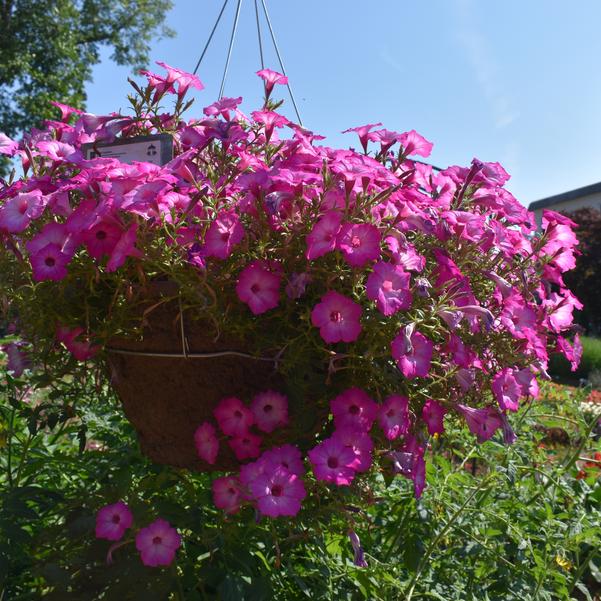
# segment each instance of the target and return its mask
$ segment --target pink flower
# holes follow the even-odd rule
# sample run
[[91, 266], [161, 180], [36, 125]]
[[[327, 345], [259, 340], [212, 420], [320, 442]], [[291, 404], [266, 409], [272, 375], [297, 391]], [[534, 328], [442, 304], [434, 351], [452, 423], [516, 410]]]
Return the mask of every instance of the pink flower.
[[250, 432], [246, 432], [229, 440], [228, 443], [234, 452], [236, 458], [240, 461], [247, 459], [255, 458], [260, 455], [260, 451], [261, 437]]
[[90, 256], [98, 260], [102, 259], [104, 255], [108, 256], [112, 254], [123, 233], [122, 228], [117, 224], [105, 221], [101, 221], [89, 229], [83, 232], [82, 238]]
[[285, 117], [273, 111], [265, 110], [260, 111], [253, 111], [251, 114], [255, 122], [262, 124], [265, 129], [265, 138], [268, 143], [273, 133], [274, 128], [280, 128], [288, 124], [289, 120]]
[[509, 368], [504, 368], [493, 377], [491, 387], [497, 401], [502, 410], [506, 410], [517, 411], [519, 407], [519, 399], [521, 395], [521, 386], [514, 376], [514, 370]]
[[410, 275], [399, 265], [394, 265], [389, 263], [379, 262], [374, 266], [373, 272], [368, 276], [366, 284], [367, 297], [376, 302], [376, 305], [380, 312], [387, 316], [392, 315], [398, 311], [410, 308], [412, 300], [412, 295], [409, 288]]
[[133, 520], [133, 516], [127, 505], [121, 501], [117, 503], [105, 506], [98, 511], [96, 518], [96, 527], [95, 531], [96, 537], [113, 541], [120, 540], [125, 532], [132, 524]]
[[194, 439], [197, 452], [200, 458], [212, 465], [215, 463], [219, 448], [219, 443], [214, 426], [208, 422], [203, 422], [196, 430], [194, 434]]
[[99, 346], [93, 346], [90, 340], [85, 335], [82, 340], [80, 336], [84, 333], [84, 329], [80, 327], [71, 329], [64, 326], [59, 326], [56, 333], [56, 337], [58, 341], [63, 343], [67, 350], [79, 361], [85, 361], [95, 355], [99, 351]]
[[223, 97], [222, 98], [203, 109], [203, 113], [208, 116], [222, 115], [228, 122], [230, 119], [230, 111], [235, 110], [242, 101], [242, 97], [233, 98]]
[[127, 257], [130, 256], [139, 258], [143, 257], [141, 253], [135, 246], [138, 224], [133, 222], [125, 232], [123, 232], [119, 240], [113, 248], [106, 266], [106, 272], [114, 272], [124, 264]]
[[442, 405], [431, 399], [428, 399], [424, 405], [422, 411], [422, 417], [427, 427], [429, 434], [433, 436], [435, 434], [442, 434], [444, 431], [444, 427], [443, 418], [447, 411]]
[[346, 390], [340, 394], [330, 402], [330, 408], [334, 418], [334, 423], [337, 428], [349, 427], [364, 431], [368, 431], [371, 427], [376, 416], [378, 409], [376, 403], [368, 396], [366, 392], [358, 388], [354, 387]]
[[419, 332], [415, 331], [410, 335], [406, 326], [394, 339], [391, 344], [392, 356], [397, 362], [399, 368], [405, 377], [412, 379], [416, 377], [427, 377], [429, 372], [433, 350], [433, 343]]
[[362, 223], [358, 224], [347, 224], [343, 225], [337, 239], [337, 246], [342, 252], [347, 263], [353, 267], [362, 267], [367, 263], [376, 260], [380, 257], [380, 234], [378, 228], [372, 224], [368, 223]]
[[308, 452], [308, 456], [313, 468], [314, 473], [317, 479], [339, 485], [350, 485], [355, 476], [355, 470], [351, 467], [356, 460], [355, 452], [350, 448], [339, 438], [332, 437], [325, 440]]
[[14, 141], [4, 134], [0, 132], [0, 154], [6, 155], [10, 157], [14, 156], [18, 148], [18, 143]]
[[258, 508], [261, 513], [270, 517], [287, 516], [295, 516], [300, 510], [302, 501], [307, 495], [301, 478], [295, 474], [282, 467], [278, 467], [272, 473], [263, 473], [250, 483], [250, 491], [257, 503]]
[[342, 218], [342, 213], [333, 210], [327, 212], [317, 221], [312, 230], [307, 236], [306, 241], [307, 245], [306, 256], [307, 260], [313, 260], [334, 250], [336, 247], [337, 236], [340, 230]]
[[288, 404], [286, 396], [271, 390], [257, 394], [254, 398], [251, 404], [251, 410], [254, 416], [257, 427], [264, 432], [270, 433], [277, 428], [288, 424]]
[[356, 459], [348, 466], [357, 472], [363, 472], [368, 471], [372, 464], [372, 457], [371, 453], [373, 449], [374, 444], [368, 432], [355, 427], [345, 426], [336, 430], [332, 437], [338, 440], [353, 451]]
[[396, 394], [388, 397], [379, 409], [378, 416], [378, 422], [384, 433], [387, 439], [392, 440], [404, 435], [408, 432], [410, 424], [409, 412], [408, 408], [409, 400], [407, 397]]
[[[270, 472], [281, 466], [291, 472], [297, 475], [302, 475], [305, 471], [300, 450], [295, 446], [288, 444], [280, 447], [276, 447], [268, 450], [263, 453], [259, 460], [265, 471]], [[247, 467], [243, 465], [243, 469]]]
[[244, 236], [244, 228], [234, 210], [228, 211], [221, 211], [216, 219], [210, 225], [205, 237], [205, 249], [207, 256], [212, 256], [221, 259], [226, 259], [232, 253], [233, 247], [240, 243]]
[[405, 156], [416, 155], [424, 157], [428, 157], [432, 151], [433, 145], [432, 143], [428, 141], [414, 130], [401, 134], [399, 140], [403, 148], [403, 153]]
[[229, 397], [220, 400], [213, 413], [222, 432], [228, 436], [241, 436], [247, 433], [250, 427], [254, 422], [254, 418], [252, 412], [237, 397]]
[[253, 314], [258, 315], [276, 307], [279, 303], [279, 299], [280, 277], [274, 273], [265, 268], [262, 263], [254, 260], [251, 264], [244, 268], [239, 277], [236, 289], [237, 294], [240, 300], [248, 305]]
[[162, 565], [170, 565], [174, 559], [176, 551], [181, 545], [181, 537], [177, 532], [166, 520], [159, 518], [148, 526], [140, 530], [136, 536], [136, 547], [140, 552], [142, 561], [144, 565], [154, 567]]
[[35, 281], [42, 281], [46, 280], [59, 281], [65, 278], [68, 274], [67, 266], [72, 258], [68, 255], [63, 253], [57, 244], [51, 243], [45, 246], [38, 252], [30, 256], [30, 261], [32, 268], [32, 276]]
[[290, 299], [296, 300], [302, 297], [305, 293], [307, 285], [311, 282], [311, 276], [307, 273], [291, 273], [288, 283], [285, 288], [285, 292]]
[[362, 126], [346, 129], [342, 133], [356, 132], [358, 136], [361, 144], [365, 153], [367, 153], [367, 148], [369, 137], [369, 131], [374, 127], [378, 127], [383, 124], [379, 122], [374, 124], [367, 124]]
[[10, 233], [19, 233], [25, 230], [29, 225], [31, 221], [38, 218], [42, 213], [44, 209], [44, 203], [42, 194], [40, 190], [34, 190], [30, 192], [18, 194], [7, 201], [0, 207], [0, 229], [4, 229]]
[[491, 407], [477, 409], [460, 404], [456, 407], [463, 415], [471, 432], [476, 435], [478, 442], [483, 442], [490, 439], [498, 429], [503, 427], [501, 416], [498, 411]]
[[235, 513], [239, 510], [242, 499], [242, 495], [239, 480], [233, 476], [226, 476], [214, 480], [212, 483], [212, 488], [213, 500], [216, 507], [223, 510], [227, 513]]
[[320, 328], [320, 335], [326, 343], [346, 342], [352, 342], [357, 339], [362, 329], [359, 321], [362, 310], [360, 306], [350, 299], [334, 291], [329, 291], [322, 297], [320, 302], [314, 307], [311, 313], [311, 321], [314, 326]]
[[204, 86], [196, 75], [171, 67], [162, 61], [158, 61], [155, 63], [167, 70], [166, 82], [169, 82], [170, 84], [177, 83], [178, 87], [177, 93], [180, 98], [184, 96], [189, 88], [189, 87], [193, 87], [198, 90], [204, 89]]
[[288, 77], [270, 69], [266, 68], [255, 73], [264, 80], [265, 89], [265, 93], [266, 99], [269, 97], [273, 89], [276, 84], [283, 85], [288, 84]]

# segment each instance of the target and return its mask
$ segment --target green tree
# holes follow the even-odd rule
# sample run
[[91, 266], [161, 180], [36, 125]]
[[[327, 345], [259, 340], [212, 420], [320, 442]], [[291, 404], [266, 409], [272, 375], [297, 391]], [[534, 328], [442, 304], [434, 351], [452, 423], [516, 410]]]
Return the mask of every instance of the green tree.
[[0, 131], [12, 136], [40, 124], [44, 119], [57, 117], [57, 111], [49, 102], [54, 100], [82, 108], [86, 100], [85, 83], [91, 80], [93, 65], [100, 63], [100, 49], [104, 46], [112, 49], [111, 59], [120, 65], [130, 65], [136, 68], [146, 65], [151, 41], [174, 34], [162, 23], [172, 4], [171, 0], [0, 0]]

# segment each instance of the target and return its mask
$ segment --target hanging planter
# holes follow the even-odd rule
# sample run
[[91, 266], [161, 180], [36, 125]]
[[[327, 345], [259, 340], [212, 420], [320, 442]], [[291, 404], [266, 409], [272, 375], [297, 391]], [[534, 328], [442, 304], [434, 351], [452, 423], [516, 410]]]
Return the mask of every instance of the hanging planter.
[[[559, 348], [576, 366], [580, 347], [570, 330], [573, 308], [581, 306], [563, 284], [562, 273], [574, 266], [574, 238], [568, 218], [545, 211], [542, 232], [536, 232], [533, 216], [503, 187], [509, 176], [499, 164], [474, 161], [470, 167], [436, 170], [419, 160], [429, 155], [432, 145], [415, 131], [397, 133], [371, 125], [355, 128], [363, 152], [333, 149], [319, 144], [320, 138], [277, 113], [269, 95], [286, 78], [267, 69], [260, 72], [267, 93], [264, 106], [247, 117], [238, 109], [240, 99], [223, 98], [204, 109], [202, 119], [183, 121], [188, 87], [202, 88], [198, 78], [165, 65], [166, 76], [147, 73], [148, 86], [135, 88], [134, 116], [96, 117], [60, 105], [64, 118], [19, 144], [4, 144], [4, 152], [22, 156], [25, 175], [0, 189], [1, 290], [34, 355], [43, 356], [46, 365], [60, 364], [65, 348], [81, 365], [102, 364], [139, 436], [142, 451], [154, 461], [195, 470], [240, 469], [240, 473], [215, 482], [215, 502], [230, 513], [249, 503], [268, 516], [293, 515], [299, 510], [310, 468], [316, 480], [348, 487], [372, 469], [412, 479], [417, 497], [425, 487], [425, 456], [432, 436], [444, 434], [444, 419], [463, 419], [480, 442], [499, 434], [507, 443], [514, 439], [508, 416], [537, 394], [536, 375], [545, 373], [549, 349]], [[157, 136], [149, 160], [125, 162], [110, 152], [142, 141], [138, 136]], [[171, 96], [176, 102], [170, 114], [162, 107]], [[162, 146], [172, 142], [165, 164]]]

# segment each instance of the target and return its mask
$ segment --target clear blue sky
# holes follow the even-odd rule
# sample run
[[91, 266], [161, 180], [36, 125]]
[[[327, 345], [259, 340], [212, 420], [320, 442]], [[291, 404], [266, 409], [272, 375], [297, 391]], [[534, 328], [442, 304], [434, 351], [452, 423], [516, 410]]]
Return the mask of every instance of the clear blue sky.
[[[339, 133], [349, 127], [380, 121], [389, 129], [400, 131], [415, 129], [435, 143], [431, 161], [440, 166], [469, 163], [474, 156], [487, 161], [500, 161], [512, 175], [508, 188], [526, 205], [534, 200], [601, 180], [601, 1], [585, 0], [570, 3], [557, 0], [426, 0], [267, 0], [271, 20], [305, 126], [328, 137], [323, 143], [335, 146], [356, 145], [355, 137]], [[177, 32], [175, 38], [161, 40], [152, 45], [151, 58], [192, 71], [224, 0], [176, 0], [166, 22]], [[244, 110], [259, 108], [262, 85], [253, 73], [260, 68], [253, 0], [243, 0], [238, 31], [224, 95], [245, 97]], [[237, 0], [230, 0], [212, 43], [198, 73], [205, 86], [189, 116], [200, 115], [202, 107], [214, 101], [218, 93]], [[88, 110], [98, 114], [126, 107], [128, 69], [116, 67], [105, 54], [88, 89]], [[279, 71], [277, 60], [264, 26], [266, 65]], [[282, 111], [289, 117], [294, 117], [289, 99]]]

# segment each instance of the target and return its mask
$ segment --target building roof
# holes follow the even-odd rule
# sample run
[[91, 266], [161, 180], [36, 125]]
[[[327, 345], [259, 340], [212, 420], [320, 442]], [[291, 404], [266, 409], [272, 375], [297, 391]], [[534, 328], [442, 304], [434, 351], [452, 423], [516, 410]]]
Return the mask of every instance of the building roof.
[[530, 211], [542, 209], [560, 202], [567, 201], [601, 192], [601, 182], [593, 184], [555, 195], [532, 202], [530, 204], [528, 208]]

